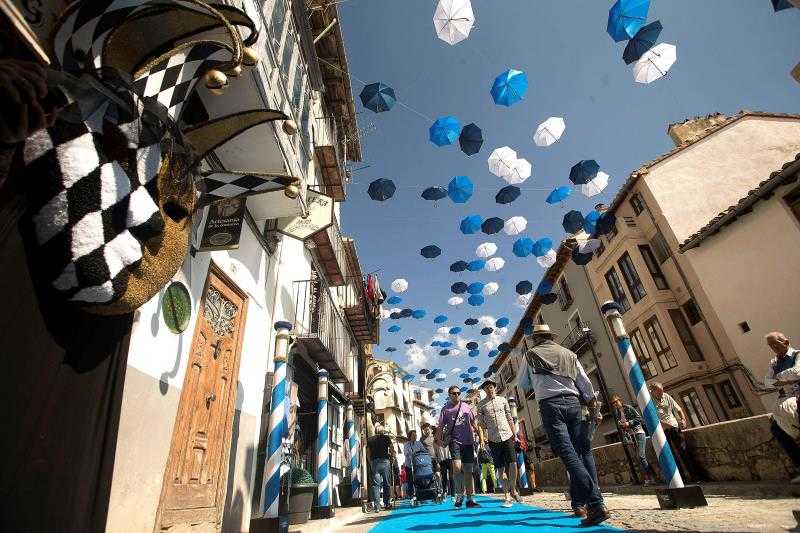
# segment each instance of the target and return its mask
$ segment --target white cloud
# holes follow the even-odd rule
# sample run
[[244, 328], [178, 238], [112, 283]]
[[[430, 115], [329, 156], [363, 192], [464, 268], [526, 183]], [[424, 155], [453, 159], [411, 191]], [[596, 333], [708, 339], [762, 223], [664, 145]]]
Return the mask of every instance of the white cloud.
[[479, 316], [478, 321], [480, 326], [483, 327], [494, 327], [496, 320], [496, 318], [492, 316], [486, 315], [484, 315], [480, 317]]
[[407, 369], [419, 369], [424, 367], [427, 363], [429, 356], [425, 350], [416, 345], [412, 345], [407, 349], [406, 354], [408, 358], [408, 362], [406, 366]]

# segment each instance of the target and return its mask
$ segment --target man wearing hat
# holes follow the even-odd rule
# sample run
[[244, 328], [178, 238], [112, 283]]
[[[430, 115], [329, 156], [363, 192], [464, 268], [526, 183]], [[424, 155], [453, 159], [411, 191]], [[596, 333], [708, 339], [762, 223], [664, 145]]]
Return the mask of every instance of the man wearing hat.
[[[478, 404], [478, 424], [486, 431], [493, 462], [499, 478], [501, 478], [504, 492], [504, 500], [503, 507], [512, 507], [512, 497], [518, 502], [522, 502], [517, 487], [517, 468], [515, 454], [515, 447], [514, 424], [510, 407], [506, 398], [496, 394], [496, 383], [492, 378], [488, 378], [480, 385], [487, 397]], [[504, 473], [508, 472], [507, 479]]]
[[590, 445], [587, 445], [581, 405], [586, 404], [592, 413], [599, 408], [593, 387], [576, 354], [555, 342], [556, 336], [545, 323], [533, 326], [532, 336], [533, 346], [527, 353], [527, 360], [532, 373], [530, 377], [536, 397], [539, 403], [541, 417], [553, 452], [560, 458], [569, 473], [570, 483], [570, 492], [577, 501], [586, 504], [586, 515], [580, 524], [587, 526], [598, 524], [609, 517], [597, 481], [596, 469]]

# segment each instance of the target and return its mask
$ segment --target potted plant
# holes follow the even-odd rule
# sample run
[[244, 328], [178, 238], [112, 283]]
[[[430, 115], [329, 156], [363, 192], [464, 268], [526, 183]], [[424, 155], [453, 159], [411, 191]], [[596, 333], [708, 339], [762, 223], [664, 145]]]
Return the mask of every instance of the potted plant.
[[289, 515], [289, 525], [306, 523], [309, 519], [312, 506], [317, 486], [309, 472], [301, 467], [295, 466], [289, 471], [290, 492], [288, 505]]

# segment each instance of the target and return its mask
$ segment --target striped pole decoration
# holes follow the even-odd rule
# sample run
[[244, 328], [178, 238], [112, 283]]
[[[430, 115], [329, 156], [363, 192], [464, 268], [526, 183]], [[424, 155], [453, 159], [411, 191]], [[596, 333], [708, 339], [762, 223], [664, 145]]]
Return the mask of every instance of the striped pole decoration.
[[354, 418], [354, 409], [352, 403], [347, 405], [346, 416], [345, 431], [348, 441], [348, 449], [350, 468], [350, 476], [353, 500], [360, 499], [360, 477], [359, 454], [359, 443], [355, 429]]
[[[525, 465], [524, 457], [524, 453], [521, 451], [516, 454], [518, 470], [518, 480], [520, 488], [528, 488], [528, 478]], [[516, 438], [519, 439], [519, 430], [518, 407], [515, 398], [511, 397], [508, 401], [511, 412], [512, 418], [514, 422], [514, 426], [513, 430]]]
[[265, 469], [265, 484], [262, 491], [262, 502], [261, 511], [263, 516], [276, 519], [280, 513], [278, 508], [281, 485], [281, 466], [283, 462], [283, 442], [287, 430], [286, 409], [286, 369], [288, 346], [292, 324], [284, 321], [278, 321], [274, 326], [276, 333], [273, 378], [273, 384], [270, 407], [269, 428], [267, 443], [267, 459]]
[[655, 405], [651, 397], [642, 372], [621, 317], [622, 307], [614, 301], [608, 301], [601, 305], [601, 310], [615, 335], [618, 348], [630, 381], [636, 393], [638, 405], [642, 413], [664, 476], [668, 483], [670, 488], [683, 488], [684, 484], [671, 449], [667, 442], [666, 437], [660, 422]]
[[324, 369], [318, 369], [318, 401], [317, 405], [318, 415], [317, 458], [318, 508], [329, 508], [331, 504], [330, 493], [329, 462], [329, 437], [328, 414], [328, 372]]

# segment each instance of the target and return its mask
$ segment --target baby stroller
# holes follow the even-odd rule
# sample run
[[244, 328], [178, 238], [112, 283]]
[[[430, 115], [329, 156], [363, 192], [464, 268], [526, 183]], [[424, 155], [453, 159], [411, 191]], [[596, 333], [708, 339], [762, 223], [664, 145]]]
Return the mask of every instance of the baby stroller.
[[436, 466], [430, 454], [422, 443], [416, 442], [411, 446], [412, 456], [412, 481], [414, 485], [415, 495], [412, 501], [412, 506], [417, 506], [420, 501], [433, 501], [440, 504], [443, 500], [439, 477], [436, 472]]

